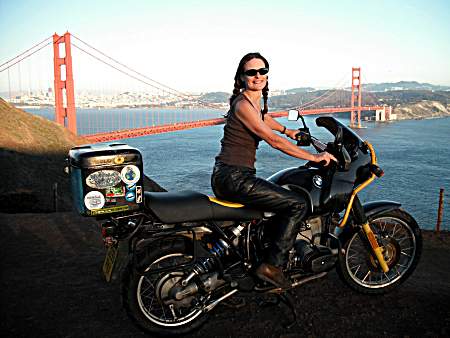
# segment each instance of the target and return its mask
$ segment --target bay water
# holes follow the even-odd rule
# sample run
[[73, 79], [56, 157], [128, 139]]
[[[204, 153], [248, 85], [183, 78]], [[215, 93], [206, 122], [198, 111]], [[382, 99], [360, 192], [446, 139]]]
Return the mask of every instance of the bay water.
[[[423, 229], [435, 229], [440, 188], [445, 188], [444, 205], [444, 218], [440, 228], [450, 230], [450, 118], [438, 118], [422, 120], [407, 120], [381, 123], [371, 122], [362, 123], [368, 128], [356, 130], [359, 135], [373, 145], [377, 154], [379, 164], [386, 173], [381, 179], [377, 179], [359, 194], [362, 201], [391, 200], [402, 203], [402, 207], [414, 216]], [[210, 178], [215, 158], [220, 148], [220, 140], [223, 135], [223, 125], [208, 127], [122, 140], [118, 141], [140, 149], [143, 156], [145, 173], [168, 191], [194, 190], [211, 195]], [[265, 142], [261, 142], [257, 154], [256, 170], [259, 177], [267, 177], [282, 169], [301, 165], [306, 162], [286, 155], [272, 148]], [[313, 136], [325, 141], [331, 141], [333, 136], [324, 129], [315, 126], [315, 117], [309, 115], [305, 120]], [[85, 134], [88, 128], [79, 117], [88, 114], [95, 115], [96, 110], [88, 110], [78, 109], [77, 113], [79, 134]], [[53, 110], [47, 109], [33, 110], [27, 111], [53, 119]], [[201, 111], [196, 113], [206, 118], [220, 117], [223, 112], [213, 112]], [[289, 128], [299, 128], [299, 123], [288, 121], [285, 117], [277, 120]], [[349, 118], [342, 114], [335, 116], [345, 124], [349, 123]], [[161, 115], [175, 113], [171, 110], [160, 110]], [[109, 113], [122, 116], [119, 111], [113, 110]]]

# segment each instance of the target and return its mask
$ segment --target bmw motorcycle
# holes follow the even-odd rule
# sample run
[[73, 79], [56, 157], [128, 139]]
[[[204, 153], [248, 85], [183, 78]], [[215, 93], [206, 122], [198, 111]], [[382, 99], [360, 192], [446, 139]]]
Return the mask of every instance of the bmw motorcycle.
[[[131, 318], [140, 328], [152, 334], [165, 335], [185, 334], [198, 328], [207, 320], [209, 312], [223, 301], [239, 293], [276, 293], [296, 312], [288, 294], [258, 279], [254, 273], [271, 244], [271, 234], [277, 226], [277, 215], [263, 210], [255, 210], [240, 204], [222, 200], [192, 191], [176, 192], [143, 192], [144, 209], [135, 212], [104, 216], [101, 224], [104, 241], [108, 249], [103, 269], [107, 281], [121, 280], [124, 307]], [[393, 201], [378, 201], [362, 204], [357, 194], [384, 173], [378, 165], [374, 147], [332, 116], [316, 118], [317, 126], [325, 128], [334, 136], [334, 142], [323, 143], [311, 135], [302, 116], [296, 111], [290, 111], [289, 120], [303, 119], [303, 126], [299, 129], [298, 146], [312, 146], [319, 152], [328, 151], [339, 160], [327, 166], [310, 162], [302, 166], [282, 170], [267, 179], [304, 197], [308, 205], [308, 213], [301, 225], [294, 247], [290, 251], [284, 274], [290, 278], [292, 288], [321, 277], [334, 268], [344, 283], [357, 292], [380, 295], [389, 292], [405, 281], [417, 266], [422, 250], [422, 238], [420, 229], [414, 218], [401, 208], [401, 204]]]

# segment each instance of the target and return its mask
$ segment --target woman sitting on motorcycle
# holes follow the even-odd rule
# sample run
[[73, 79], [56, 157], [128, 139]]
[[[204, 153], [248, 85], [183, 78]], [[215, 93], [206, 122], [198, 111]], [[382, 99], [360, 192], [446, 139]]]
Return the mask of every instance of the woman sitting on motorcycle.
[[[291, 284], [282, 272], [282, 267], [286, 264], [288, 253], [294, 244], [300, 223], [306, 212], [306, 203], [302, 196], [255, 176], [256, 172], [254, 167], [257, 146], [260, 140], [266, 141], [270, 146], [296, 158], [317, 162], [324, 161], [327, 166], [331, 160], [337, 161], [334, 156], [326, 152], [318, 154], [312, 154], [298, 147], [286, 139], [274, 133], [276, 131], [295, 140], [298, 131], [294, 129], [288, 129], [267, 114], [268, 78], [269, 65], [266, 59], [258, 53], [249, 53], [242, 58], [236, 71], [233, 94], [230, 99], [230, 108], [224, 130], [224, 135], [221, 141], [221, 151], [217, 157], [211, 181], [213, 191], [217, 197], [241, 203], [251, 207], [277, 213], [279, 223], [268, 256], [264, 262], [258, 266], [255, 272], [259, 278], [283, 289], [289, 288]], [[263, 96], [264, 106], [261, 110], [261, 96]]]

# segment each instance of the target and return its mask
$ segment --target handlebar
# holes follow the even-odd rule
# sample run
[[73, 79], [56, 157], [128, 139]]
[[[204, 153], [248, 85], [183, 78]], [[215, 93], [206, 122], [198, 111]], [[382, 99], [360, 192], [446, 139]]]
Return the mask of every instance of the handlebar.
[[[336, 145], [335, 143], [331, 143], [330, 146], [335, 146], [334, 148], [337, 150], [338, 154], [334, 154], [338, 161], [340, 161], [336, 164], [341, 168], [346, 171], [349, 169], [351, 162], [351, 158], [348, 152], [345, 147], [340, 144]], [[310, 135], [308, 135], [309, 137], [310, 143], [319, 153], [322, 152], [326, 151], [328, 147], [329, 146], [322, 142], [318, 139]], [[300, 145], [300, 141], [298, 141], [296, 145]], [[303, 133], [300, 130], [299, 134]]]
[[311, 139], [313, 147], [319, 152], [322, 152], [326, 150], [327, 147], [328, 146], [316, 138], [312, 136], [311, 135]]

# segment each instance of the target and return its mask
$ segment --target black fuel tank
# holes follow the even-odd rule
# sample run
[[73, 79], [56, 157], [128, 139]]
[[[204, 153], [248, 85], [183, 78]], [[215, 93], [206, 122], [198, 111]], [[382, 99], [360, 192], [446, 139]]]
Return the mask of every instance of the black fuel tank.
[[280, 171], [269, 177], [267, 180], [275, 184], [282, 186], [287, 185], [296, 186], [306, 197], [309, 201], [310, 205], [310, 212], [315, 213], [320, 212], [320, 210], [322, 205], [321, 198], [323, 191], [329, 190], [329, 185], [323, 171], [318, 168], [309, 166], [299, 166], [301, 167], [288, 168]]

